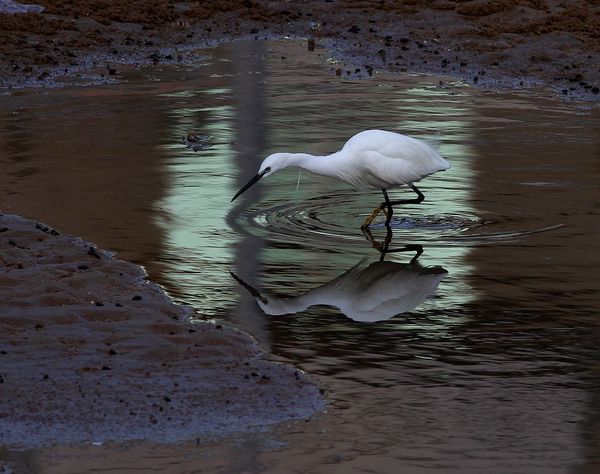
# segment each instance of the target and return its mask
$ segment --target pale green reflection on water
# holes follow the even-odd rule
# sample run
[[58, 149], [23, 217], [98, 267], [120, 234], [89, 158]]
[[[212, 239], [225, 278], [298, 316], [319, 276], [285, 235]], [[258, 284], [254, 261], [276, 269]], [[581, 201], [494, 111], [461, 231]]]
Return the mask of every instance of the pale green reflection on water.
[[[200, 282], [209, 281], [217, 288], [223, 285], [232, 286], [226, 272], [214, 270], [231, 260], [234, 237], [224, 232], [224, 217], [233, 187], [231, 176], [235, 174], [235, 165], [232, 161], [234, 137], [231, 122], [234, 111], [230, 104], [231, 88], [216, 88], [205, 90], [179, 91], [162, 95], [168, 99], [181, 99], [181, 106], [170, 110], [170, 135], [174, 141], [161, 147], [166, 158], [165, 171], [169, 177], [169, 185], [158, 206], [169, 219], [164, 220], [158, 217], [158, 225], [164, 229], [166, 250], [178, 260], [177, 271], [170, 273], [170, 283], [176, 288], [195, 288]], [[211, 142], [220, 144], [196, 154], [183, 148], [182, 141], [189, 131], [196, 130], [199, 116], [202, 122], [202, 134], [209, 136]], [[207, 314], [214, 314], [215, 300], [204, 294], [200, 307]], [[207, 103], [205, 107], [191, 107], [186, 102]], [[197, 303], [192, 296], [190, 302]]]
[[[265, 105], [264, 124], [265, 146], [252, 155], [252, 171], [270, 153], [284, 150], [326, 154], [339, 149], [350, 136], [363, 129], [380, 128], [399, 131], [433, 142], [452, 163], [452, 171], [423, 181], [428, 199], [424, 205], [398, 210], [400, 216], [450, 220], [453, 227], [435, 226], [398, 231], [395, 239], [404, 244], [426, 243], [424, 260], [430, 265], [442, 265], [450, 272], [440, 291], [446, 308], [461, 305], [475, 298], [474, 291], [463, 281], [472, 269], [464, 258], [470, 249], [464, 245], [440, 244], [435, 240], [440, 234], [466, 232], [477, 219], [477, 213], [470, 203], [469, 193], [473, 186], [470, 114], [463, 97], [450, 95], [434, 85], [409, 87], [391, 78], [361, 83], [340, 81], [302, 63], [282, 64], [278, 48], [288, 52], [291, 45], [276, 45], [265, 55], [255, 55], [265, 72], [252, 71], [243, 80], [260, 83]], [[232, 259], [232, 248], [243, 236], [228, 233], [226, 222], [231, 208], [229, 201], [236, 189], [236, 144], [235, 115], [241, 120], [254, 121], [253, 111], [244, 116], [234, 103], [234, 74], [218, 74], [220, 79], [230, 85], [180, 91], [163, 96], [178, 100], [178, 106], [171, 111], [170, 136], [179, 138], [194, 130], [220, 144], [195, 154], [175, 144], [164, 145], [170, 189], [159, 205], [171, 218], [162, 224], [167, 237], [166, 244], [173, 255], [185, 255], [185, 259], [177, 259], [177, 270], [166, 275], [173, 287], [186, 288], [184, 299], [206, 315], [221, 315], [232, 303], [226, 300], [215, 306], [222, 289], [233, 285], [222, 266]], [[258, 249], [264, 278], [268, 284], [270, 267], [287, 268], [298, 282], [298, 290], [322, 284], [351, 267], [364, 256], [379, 257], [358, 230], [361, 220], [382, 198], [378, 192], [362, 193], [329, 178], [287, 170], [261, 182], [262, 196], [234, 218], [246, 232], [268, 243]], [[304, 232], [302, 220], [312, 213], [318, 215], [319, 222], [312, 232]], [[389, 254], [389, 261], [407, 261], [406, 254]], [[327, 203], [319, 198], [335, 196], [335, 202]], [[234, 50], [225, 48], [220, 53], [234, 55]], [[336, 252], [321, 252], [333, 246]], [[287, 277], [278, 273], [278, 282]], [[434, 303], [424, 302], [425, 310]]]

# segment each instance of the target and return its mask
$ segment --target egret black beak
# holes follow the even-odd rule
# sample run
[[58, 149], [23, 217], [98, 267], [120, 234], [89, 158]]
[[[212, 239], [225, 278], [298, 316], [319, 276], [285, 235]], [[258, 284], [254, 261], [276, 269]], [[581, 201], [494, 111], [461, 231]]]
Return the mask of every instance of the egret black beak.
[[238, 191], [232, 199], [231, 202], [232, 202], [239, 196], [263, 177], [266, 172], [266, 170], [256, 175], [245, 185]]
[[242, 286], [255, 298], [260, 300], [263, 304], [268, 304], [268, 300], [258, 292], [255, 288], [248, 284], [234, 273], [230, 271], [231, 276]]

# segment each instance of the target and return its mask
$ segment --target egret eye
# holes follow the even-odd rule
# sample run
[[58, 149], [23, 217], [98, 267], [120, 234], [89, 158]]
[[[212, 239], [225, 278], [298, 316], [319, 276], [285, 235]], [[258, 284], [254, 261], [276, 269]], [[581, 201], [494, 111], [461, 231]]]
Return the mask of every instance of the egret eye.
[[271, 167], [266, 167], [268, 168], [265, 168], [264, 172], [267, 173], [269, 173], [271, 171]]

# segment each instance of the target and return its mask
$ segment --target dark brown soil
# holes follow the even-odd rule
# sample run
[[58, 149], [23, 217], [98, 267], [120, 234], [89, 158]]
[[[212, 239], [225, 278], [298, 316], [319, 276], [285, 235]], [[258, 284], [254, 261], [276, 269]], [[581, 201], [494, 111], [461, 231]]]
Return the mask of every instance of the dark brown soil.
[[330, 50], [337, 57], [358, 66], [363, 73], [377, 68], [400, 72], [426, 72], [456, 77], [476, 85], [491, 88], [517, 88], [548, 85], [551, 91], [566, 97], [593, 100], [600, 99], [600, 0], [474, 0], [334, 1], [300, 0], [293, 2], [273, 2], [262, 0], [224, 0], [217, 2], [180, 2], [153, 0], [80, 0], [62, 1], [42, 0], [37, 2], [46, 8], [43, 14], [0, 15], [0, 87], [52, 86], [59, 76], [73, 77], [98, 66], [107, 67], [106, 74], [113, 75], [116, 69], [108, 64], [192, 61], [190, 49], [239, 38], [316, 37], [317, 44]]

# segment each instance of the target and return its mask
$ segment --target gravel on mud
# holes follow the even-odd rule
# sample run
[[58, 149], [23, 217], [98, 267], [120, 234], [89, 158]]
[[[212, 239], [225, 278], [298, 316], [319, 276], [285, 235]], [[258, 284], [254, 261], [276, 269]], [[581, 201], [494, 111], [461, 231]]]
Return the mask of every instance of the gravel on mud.
[[423, 72], [455, 77], [477, 86], [494, 89], [544, 87], [551, 93], [567, 98], [597, 101], [600, 97], [600, 0], [594, 0], [476, 0], [332, 1], [301, 0], [294, 2], [271, 2], [264, 0], [224, 0], [217, 2], [179, 2], [163, 0], [78, 0], [67, 2], [43, 0], [36, 3], [44, 7], [44, 13], [0, 14], [0, 88], [59, 86], [62, 78], [74, 78], [92, 70], [97, 71], [97, 82], [114, 78], [122, 64], [174, 63], [195, 61], [195, 49], [241, 38], [271, 39], [285, 37], [312, 38], [334, 56], [354, 66], [339, 73], [347, 77], [366, 77], [376, 68], [400, 73]]

